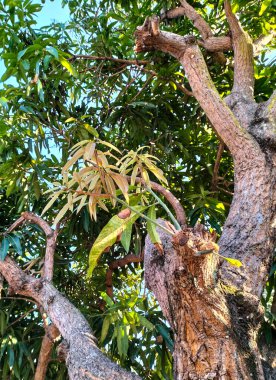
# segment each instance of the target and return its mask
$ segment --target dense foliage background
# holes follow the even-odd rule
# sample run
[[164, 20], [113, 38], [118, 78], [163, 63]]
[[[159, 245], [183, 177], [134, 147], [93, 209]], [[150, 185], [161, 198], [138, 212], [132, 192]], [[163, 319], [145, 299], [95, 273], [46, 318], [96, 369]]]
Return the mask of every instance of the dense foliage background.
[[[175, 60], [158, 52], [152, 52], [136, 56], [133, 50], [135, 28], [144, 22], [146, 16], [160, 13], [179, 4], [174, 1], [143, 1], [129, 0], [107, 1], [63, 0], [62, 5], [68, 7], [71, 16], [66, 23], [53, 22], [47, 26], [37, 28], [37, 17], [46, 1], [1, 0], [0, 5], [1, 76], [0, 91], [0, 232], [4, 232], [24, 209], [40, 214], [47, 202], [46, 191], [60, 178], [62, 166], [68, 161], [70, 148], [79, 141], [98, 137], [113, 144], [125, 153], [146, 145], [149, 152], [161, 160], [159, 165], [168, 180], [170, 190], [178, 197], [187, 212], [190, 224], [200, 222], [220, 233], [229, 208], [233, 191], [233, 164], [226, 147], [221, 158], [218, 181], [214, 182], [213, 172], [219, 143], [198, 103], [183, 87], [190, 88], [181, 67]], [[102, 210], [98, 214], [97, 222], [91, 220], [87, 209], [66, 216], [59, 239], [55, 260], [54, 284], [82, 311], [93, 327], [103, 349], [124, 367], [135, 369], [144, 379], [172, 379], [171, 354], [173, 347], [171, 332], [154, 299], [144, 287], [142, 265], [134, 264], [114, 271], [113, 280], [116, 303], [105, 295], [105, 274], [109, 263], [127, 254], [120, 243], [103, 256], [90, 281], [86, 280], [89, 250], [102, 228], [113, 215], [121, 209], [118, 205], [110, 214]], [[4, 287], [0, 304], [0, 379], [29, 379], [33, 376], [43, 334], [43, 327], [37, 307], [33, 302], [16, 297]], [[9, 252], [29, 271], [36, 274], [41, 268], [45, 245], [44, 236], [36, 226], [26, 225], [9, 237]], [[275, 0], [252, 1], [234, 0], [233, 5], [245, 29], [255, 39], [275, 28]], [[256, 58], [255, 75], [256, 80], [255, 95], [258, 102], [268, 99], [276, 85], [274, 41]], [[228, 34], [228, 28], [223, 11], [223, 0], [189, 1], [208, 21], [216, 34]], [[221, 95], [226, 96], [232, 85], [232, 53], [226, 53], [227, 65], [217, 63], [214, 57], [204, 52], [213, 79]], [[273, 287], [276, 283], [273, 266], [263, 300], [267, 308], [265, 333], [268, 341], [273, 337], [271, 327], [276, 317], [270, 311]], [[189, 20], [182, 18], [163, 22], [162, 28], [182, 34], [197, 34]], [[139, 219], [135, 224], [130, 252], [141, 253], [145, 232], [143, 221]], [[66, 369], [54, 355], [47, 374], [47, 379], [66, 379]], [[47, 214], [47, 220], [51, 223], [62, 206], [62, 201], [57, 201]], [[162, 209], [157, 209], [158, 216], [167, 217]]]

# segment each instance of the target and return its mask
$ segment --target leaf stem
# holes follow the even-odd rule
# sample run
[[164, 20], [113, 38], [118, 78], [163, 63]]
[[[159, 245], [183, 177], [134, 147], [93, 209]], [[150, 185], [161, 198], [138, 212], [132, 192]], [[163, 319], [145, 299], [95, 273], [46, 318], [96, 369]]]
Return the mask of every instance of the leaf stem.
[[122, 204], [146, 220], [147, 220], [154, 224], [163, 230], [171, 235], [174, 235], [173, 231], [172, 231], [161, 225], [157, 222], [156, 221], [149, 218], [149, 217], [138, 211], [133, 208], [124, 201], [120, 199], [115, 196], [111, 196], [115, 199], [120, 203]]
[[164, 202], [155, 194], [151, 188], [147, 187], [146, 186], [146, 190], [152, 194], [153, 196], [157, 201], [164, 209], [167, 213], [173, 223], [173, 224], [176, 229], [177, 230], [181, 230], [181, 226], [180, 225], [170, 210]]

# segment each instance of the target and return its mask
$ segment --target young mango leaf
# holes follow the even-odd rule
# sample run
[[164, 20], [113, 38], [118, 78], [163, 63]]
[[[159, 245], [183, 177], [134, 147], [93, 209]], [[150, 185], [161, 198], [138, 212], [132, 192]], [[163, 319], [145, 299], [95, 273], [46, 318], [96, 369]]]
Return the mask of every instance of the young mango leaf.
[[[153, 244], [157, 243], [160, 244], [161, 244], [161, 240], [156, 230], [156, 225], [147, 220], [147, 231]], [[149, 209], [147, 214], [148, 218], [154, 221], [156, 221], [156, 216], [155, 207], [153, 204]]]
[[102, 230], [93, 245], [90, 252], [89, 257], [89, 267], [87, 276], [90, 278], [93, 272], [94, 268], [95, 268], [100, 257], [103, 252], [107, 247], [111, 247], [116, 241], [118, 236], [125, 231], [128, 225], [132, 225], [139, 217], [139, 213], [143, 212], [146, 208], [146, 206], [132, 206], [133, 210], [128, 218], [122, 219], [117, 215], [113, 216]]

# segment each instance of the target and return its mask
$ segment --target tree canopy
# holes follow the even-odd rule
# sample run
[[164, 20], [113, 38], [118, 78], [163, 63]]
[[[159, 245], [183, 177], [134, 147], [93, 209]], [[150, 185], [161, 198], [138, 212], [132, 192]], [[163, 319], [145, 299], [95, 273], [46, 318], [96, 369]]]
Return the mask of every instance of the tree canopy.
[[[83, 168], [84, 154], [91, 151], [95, 142], [108, 162], [98, 180], [109, 171], [109, 165], [120, 167], [130, 161], [133, 169], [128, 173], [126, 164], [120, 173], [129, 176], [139, 168], [143, 182], [155, 181], [168, 188], [185, 209], [189, 225], [202, 223], [219, 237], [232, 200], [234, 175], [232, 159], [226, 146], [215, 134], [207, 117], [195, 98], [180, 63], [162, 52], [134, 53], [134, 31], [148, 16], [160, 15], [162, 29], [182, 35], [194, 35], [200, 39], [200, 34], [188, 17], [176, 18], [170, 11], [180, 4], [174, 1], [145, 1], [127, 0], [107, 1], [63, 0], [62, 5], [69, 8], [70, 16], [66, 23], [53, 22], [38, 28], [37, 18], [46, 1], [4, 0], [0, 4], [1, 77], [0, 92], [0, 230], [2, 237], [0, 260], [8, 253], [29, 273], [39, 276], [43, 267], [46, 239], [37, 224], [29, 223], [5, 235], [10, 226], [26, 210], [41, 216], [49, 201], [50, 190], [58, 189], [61, 184], [70, 189], [63, 172], [73, 166], [78, 174]], [[172, 379], [172, 365], [173, 337], [172, 332], [155, 299], [144, 285], [142, 259], [145, 237], [149, 229], [158, 241], [152, 219], [161, 218], [168, 219], [168, 211], [162, 205], [167, 199], [146, 186], [138, 188], [133, 180], [128, 191], [117, 170], [111, 182], [105, 181], [101, 192], [113, 193], [114, 197], [99, 200], [98, 204], [88, 207], [86, 195], [79, 198], [80, 206], [69, 199], [71, 193], [54, 198], [44, 215], [50, 225], [57, 221], [60, 228], [55, 255], [53, 284], [85, 315], [105, 353], [124, 368], [135, 371], [144, 379]], [[38, 306], [31, 299], [16, 297], [4, 282], [0, 304], [0, 375], [2, 379], [31, 379], [34, 375], [44, 331], [43, 322]], [[275, 88], [275, 39], [271, 38], [275, 32], [275, 0], [252, 1], [232, 0], [232, 7], [244, 28], [255, 42], [255, 101], [267, 101]], [[118, 242], [116, 233], [112, 246], [102, 245], [98, 261], [88, 277], [89, 252], [106, 225], [124, 209], [127, 201], [134, 208], [132, 224], [126, 224]], [[221, 96], [229, 94], [233, 84], [233, 52], [211, 53], [205, 50], [202, 38], [202, 50], [212, 78]], [[214, 35], [230, 35], [222, 0], [188, 1], [210, 25]], [[263, 332], [269, 344], [275, 333], [275, 310], [271, 309], [276, 277], [273, 264], [262, 299], [266, 309]], [[67, 379], [65, 364], [53, 350], [46, 379]], [[135, 210], [151, 218], [148, 224]], [[100, 191], [96, 183], [88, 191]], [[115, 229], [111, 226], [105, 237]], [[81, 152], [73, 160], [74, 152]]]

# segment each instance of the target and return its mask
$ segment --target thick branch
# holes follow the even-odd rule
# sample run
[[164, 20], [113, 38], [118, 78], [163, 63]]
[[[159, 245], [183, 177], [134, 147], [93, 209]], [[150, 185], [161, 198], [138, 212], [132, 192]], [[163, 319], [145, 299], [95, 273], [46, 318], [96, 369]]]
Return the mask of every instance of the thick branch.
[[214, 35], [213, 34], [211, 28], [209, 25], [200, 14], [196, 12], [196, 11], [192, 6], [188, 4], [186, 0], [180, 0], [181, 4], [184, 11], [184, 14], [189, 18], [200, 33], [204, 41], [205, 40]]
[[247, 33], [243, 29], [237, 19], [235, 15], [233, 14], [229, 0], [225, 0], [225, 12], [230, 28], [232, 36], [232, 40], [234, 52], [234, 83], [232, 92], [239, 93], [243, 95], [248, 97], [253, 98], [254, 90], [254, 83], [253, 50], [253, 44], [251, 39]]
[[109, 264], [109, 268], [106, 273], [106, 291], [107, 295], [111, 298], [113, 298], [113, 288], [112, 277], [114, 270], [120, 267], [123, 267], [131, 263], [135, 262], [137, 263], [143, 261], [143, 260], [142, 256], [138, 256], [134, 254], [129, 254], [124, 257], [120, 259], [118, 259], [114, 261]]
[[213, 33], [210, 26], [204, 19], [186, 0], [182, 0], [181, 3], [182, 6], [174, 9], [169, 10], [163, 15], [161, 15], [161, 20], [165, 18], [176, 18], [184, 15], [190, 19], [194, 26], [200, 33], [203, 40], [200, 43], [205, 49], [211, 52], [215, 52], [215, 59], [219, 62], [223, 64], [227, 61], [224, 56], [221, 52], [231, 49], [231, 42], [230, 38], [225, 36], [221, 37], [213, 37]]
[[71, 380], [87, 380], [92, 378], [96, 380], [108, 379], [113, 380], [120, 378], [122, 380], [140, 380], [139, 376], [127, 372], [107, 358], [97, 347], [95, 343], [95, 339], [88, 323], [80, 312], [63, 296], [59, 293], [51, 283], [44, 279], [37, 279], [27, 274], [21, 270], [11, 258], [6, 257], [4, 261], [0, 261], [0, 271], [6, 280], [16, 293], [31, 297], [41, 305], [51, 320], [58, 329], [63, 337], [68, 343], [69, 350], [66, 362], [68, 369], [69, 376]]
[[[175, 57], [182, 63], [194, 95], [200, 104], [218, 134], [228, 147], [235, 160], [239, 160], [244, 163], [244, 153], [245, 149], [250, 154], [256, 153], [260, 149], [254, 140], [239, 123], [229, 108], [221, 98], [216, 89], [208, 71], [204, 58], [193, 37], [184, 37], [171, 33], [161, 31], [158, 36], [152, 36], [151, 21], [147, 20], [145, 24], [141, 27], [137, 28], [136, 35], [136, 51], [160, 50]], [[253, 156], [248, 159], [253, 159]]]

